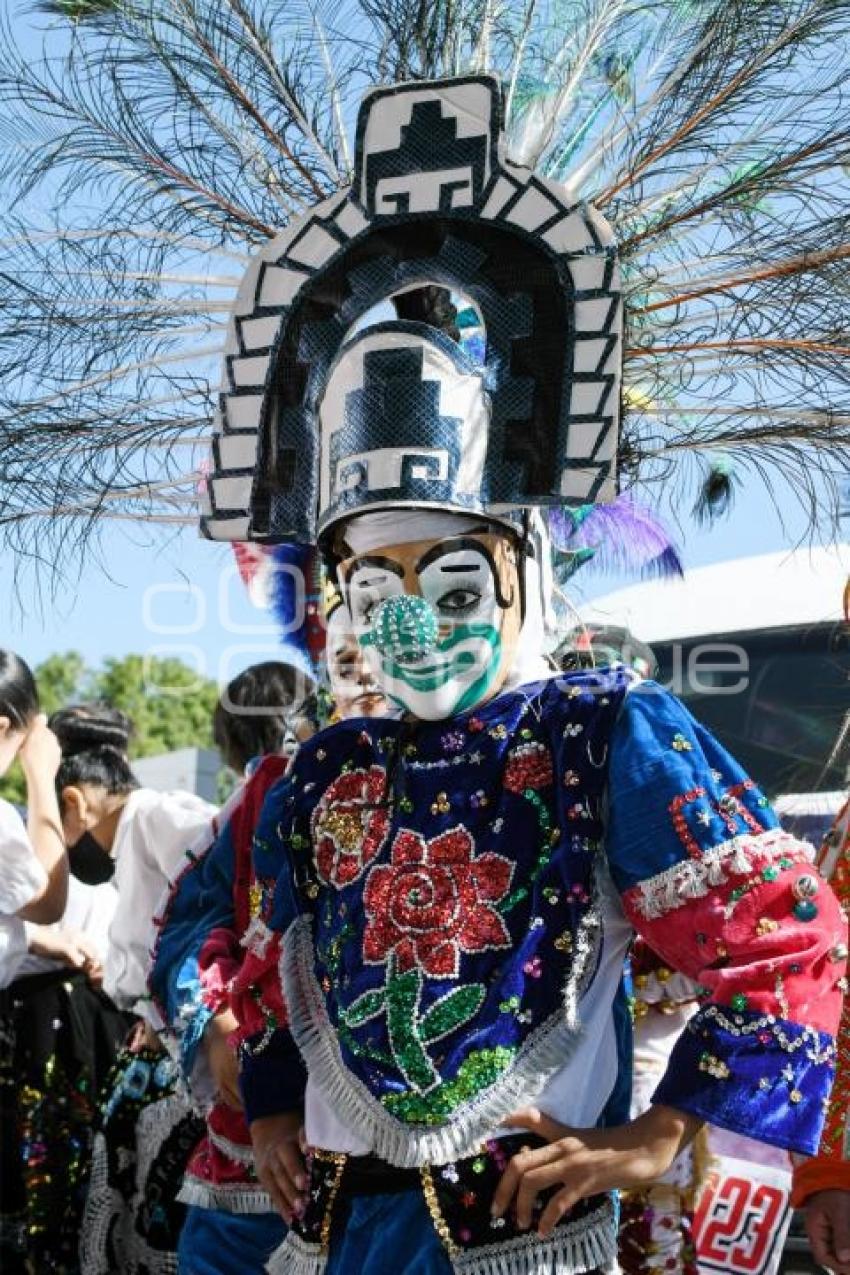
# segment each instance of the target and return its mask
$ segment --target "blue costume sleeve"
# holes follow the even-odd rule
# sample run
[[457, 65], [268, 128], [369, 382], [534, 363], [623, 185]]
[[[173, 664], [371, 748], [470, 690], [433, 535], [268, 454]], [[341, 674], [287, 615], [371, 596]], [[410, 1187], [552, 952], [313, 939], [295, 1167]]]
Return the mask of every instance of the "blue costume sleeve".
[[206, 847], [188, 852], [182, 867], [172, 884], [165, 906], [156, 921], [159, 931], [152, 955], [149, 983], [151, 993], [178, 1047], [182, 1069], [188, 1079], [194, 1067], [198, 1048], [208, 1022], [220, 1006], [221, 999], [217, 989], [204, 990], [199, 960], [204, 946], [213, 930], [234, 928], [233, 882], [234, 876], [234, 848], [227, 808], [214, 834]]
[[808, 1155], [816, 1148], [832, 1074], [846, 926], [833, 894], [811, 865], [811, 849], [781, 829], [764, 796], [725, 750], [675, 699], [653, 683], [642, 683], [628, 695], [611, 738], [606, 848], [612, 873], [632, 925], [668, 965], [698, 982], [706, 999], [677, 1042], [654, 1100], [688, 1111], [712, 1123]]
[[312, 845], [309, 833], [309, 797], [302, 752], [297, 755], [287, 779], [270, 791], [261, 811], [253, 841], [254, 875], [261, 892], [259, 911], [247, 940], [253, 990], [265, 1024], [264, 1029], [247, 1035], [240, 1045], [240, 1088], [249, 1124], [258, 1118], [303, 1108], [307, 1072], [286, 1022], [286, 1011], [282, 1001], [279, 973], [281, 943], [290, 924], [301, 911], [306, 897], [297, 887], [299, 863], [306, 864], [311, 859]]

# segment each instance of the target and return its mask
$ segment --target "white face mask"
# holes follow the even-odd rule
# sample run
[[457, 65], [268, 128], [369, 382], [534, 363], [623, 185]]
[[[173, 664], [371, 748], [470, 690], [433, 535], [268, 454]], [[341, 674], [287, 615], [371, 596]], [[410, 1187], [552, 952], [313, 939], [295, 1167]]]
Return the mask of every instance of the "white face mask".
[[521, 606], [514, 543], [510, 537], [496, 533], [478, 533], [386, 546], [348, 560], [340, 566], [354, 631], [377, 680], [389, 698], [420, 720], [442, 720], [474, 708], [497, 693], [512, 665], [521, 622]]
[[388, 706], [370, 668], [366, 657], [353, 633], [344, 607], [339, 607], [329, 622], [327, 637], [327, 666], [331, 692], [336, 710], [342, 719], [357, 717], [371, 717], [386, 714]]

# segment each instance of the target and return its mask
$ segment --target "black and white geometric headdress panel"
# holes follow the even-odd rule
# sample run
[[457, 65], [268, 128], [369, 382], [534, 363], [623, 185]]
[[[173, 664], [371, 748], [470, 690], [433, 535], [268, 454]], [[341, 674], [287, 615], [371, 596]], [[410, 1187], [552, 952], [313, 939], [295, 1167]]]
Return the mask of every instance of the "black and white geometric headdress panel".
[[[314, 542], [342, 517], [383, 505], [433, 506], [509, 519], [514, 509], [609, 500], [614, 497], [622, 350], [622, 302], [616, 246], [609, 224], [591, 206], [569, 202], [562, 188], [505, 156], [499, 81], [487, 75], [372, 90], [359, 109], [354, 183], [298, 220], [263, 248], [244, 277], [231, 319], [202, 530], [211, 539]], [[391, 319], [390, 298], [430, 284], [447, 289], [478, 312], [486, 349], [483, 365], [431, 324]]]

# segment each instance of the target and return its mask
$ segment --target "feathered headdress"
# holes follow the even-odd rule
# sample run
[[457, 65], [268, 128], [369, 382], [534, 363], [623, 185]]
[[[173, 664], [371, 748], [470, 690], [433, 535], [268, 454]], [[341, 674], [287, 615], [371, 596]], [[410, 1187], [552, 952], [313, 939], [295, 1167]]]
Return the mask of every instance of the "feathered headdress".
[[[621, 488], [660, 487], [709, 516], [729, 503], [738, 475], [751, 470], [763, 479], [781, 510], [794, 497], [815, 522], [833, 517], [839, 481], [850, 460], [847, 177], [849, 0], [674, 0], [653, 5], [627, 0], [410, 5], [372, 0], [330, 5], [248, 0], [54, 0], [44, 6], [55, 18], [42, 60], [18, 48], [7, 30], [0, 53], [0, 102], [8, 139], [0, 171], [8, 198], [0, 251], [2, 381], [0, 385], [0, 524], [11, 549], [58, 563], [109, 518], [190, 522], [229, 313], [251, 258], [317, 202], [337, 199], [356, 176], [349, 139], [357, 101], [374, 84], [493, 73], [502, 79], [508, 159], [548, 175], [578, 205], [589, 200], [610, 224], [619, 248], [625, 309], [621, 432], [616, 460]], [[284, 480], [287, 458], [270, 455], [268, 473]], [[231, 467], [239, 471], [238, 428], [229, 442]]]

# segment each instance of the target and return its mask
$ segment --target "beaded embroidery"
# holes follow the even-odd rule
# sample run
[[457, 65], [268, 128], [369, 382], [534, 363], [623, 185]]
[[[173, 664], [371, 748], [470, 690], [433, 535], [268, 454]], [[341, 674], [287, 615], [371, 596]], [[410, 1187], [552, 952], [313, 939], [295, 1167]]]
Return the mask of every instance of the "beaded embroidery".
[[648, 919], [655, 919], [684, 906], [692, 899], [704, 896], [733, 877], [747, 877], [761, 866], [781, 857], [786, 857], [793, 863], [810, 863], [814, 855], [813, 848], [782, 831], [772, 830], [755, 835], [747, 833], [702, 852], [699, 857], [685, 860], [641, 882], [627, 893], [639, 914]]

